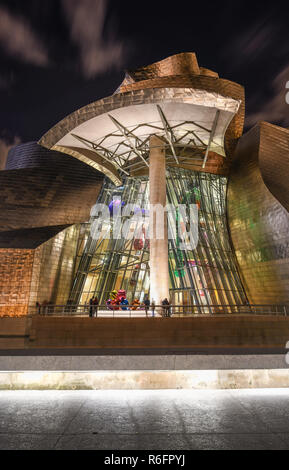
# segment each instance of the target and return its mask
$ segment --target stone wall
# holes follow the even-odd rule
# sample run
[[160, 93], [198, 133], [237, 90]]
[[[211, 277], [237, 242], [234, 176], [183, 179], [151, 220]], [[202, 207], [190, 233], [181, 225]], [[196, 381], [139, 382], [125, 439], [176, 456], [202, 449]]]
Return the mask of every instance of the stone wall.
[[34, 258], [34, 250], [0, 249], [0, 316], [7, 315], [19, 316], [26, 315], [28, 311], [28, 302], [30, 291]]

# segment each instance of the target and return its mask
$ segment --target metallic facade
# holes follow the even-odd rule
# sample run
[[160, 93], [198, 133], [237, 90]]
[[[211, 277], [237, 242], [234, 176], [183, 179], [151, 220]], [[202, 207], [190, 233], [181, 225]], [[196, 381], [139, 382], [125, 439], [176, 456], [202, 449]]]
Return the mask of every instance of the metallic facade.
[[69, 156], [42, 148], [36, 143], [30, 143], [17, 146], [9, 152], [5, 171], [0, 172], [0, 247], [30, 249], [34, 249], [70, 225], [84, 222], [89, 218], [90, 210], [98, 195], [103, 179], [103, 175], [95, 170]]
[[79, 225], [75, 225], [63, 231], [34, 250], [22, 249], [0, 249], [0, 315], [7, 315], [20, 316], [25, 315], [30, 311], [34, 312], [35, 308], [36, 302], [44, 303], [66, 304], [69, 296], [73, 279], [74, 270], [77, 251], [76, 250], [80, 227]]
[[32, 309], [37, 302], [44, 303], [51, 303], [59, 305], [65, 305], [68, 300], [71, 288], [74, 272], [77, 249], [77, 245], [80, 229], [80, 225], [73, 225], [60, 233], [55, 237], [44, 244], [35, 250], [33, 267], [31, 281], [31, 285], [29, 301], [29, 305]]
[[270, 191], [288, 212], [289, 208], [288, 172], [289, 158], [289, 130], [266, 122], [261, 122], [259, 125], [260, 132], [258, 158], [260, 170], [265, 184]]
[[[274, 196], [270, 190], [272, 183], [278, 194], [288, 198], [288, 166], [284, 165], [279, 168], [277, 164], [280, 145], [270, 147], [270, 159], [264, 158], [264, 151], [269, 151], [268, 139], [273, 140], [272, 129], [276, 128], [276, 138], [278, 142], [278, 133], [283, 131], [277, 127], [262, 123], [253, 128], [239, 140], [235, 158], [229, 182], [228, 199], [228, 211], [229, 223], [233, 245], [235, 250], [247, 295], [251, 303], [267, 304], [265, 303], [278, 304], [287, 303], [289, 299], [289, 216], [287, 211]], [[285, 182], [284, 167], [287, 171], [287, 184], [276, 189], [276, 184], [273, 180]], [[271, 174], [268, 170], [272, 165], [270, 161], [275, 162], [275, 171]], [[267, 171], [268, 185], [264, 182], [263, 172]]]
[[34, 142], [14, 147], [9, 153], [5, 170], [0, 173], [0, 315], [25, 315], [36, 302], [67, 302], [73, 276], [77, 224], [89, 219], [90, 209], [97, 197], [103, 181], [102, 174], [69, 156], [48, 150]]

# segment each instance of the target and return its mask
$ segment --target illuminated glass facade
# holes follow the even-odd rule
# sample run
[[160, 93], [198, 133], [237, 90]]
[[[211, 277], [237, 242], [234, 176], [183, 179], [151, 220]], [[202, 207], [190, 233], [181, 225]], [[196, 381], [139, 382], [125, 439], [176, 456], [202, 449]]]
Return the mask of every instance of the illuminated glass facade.
[[[181, 204], [187, 206], [189, 213], [189, 206], [194, 203], [198, 208], [199, 241], [195, 249], [187, 250], [180, 249], [179, 237], [169, 240], [169, 258], [170, 292], [172, 302], [179, 305], [195, 305], [196, 307], [206, 305], [239, 305], [244, 303], [246, 299], [237, 269], [228, 233], [226, 214], [226, 199], [227, 179], [223, 176], [171, 167], [167, 169], [167, 202], [176, 208]], [[130, 239], [123, 237], [119, 239], [107, 239], [103, 236], [113, 229], [110, 220], [105, 221], [100, 239], [94, 239], [91, 235], [91, 227], [96, 217], [92, 217], [90, 223], [82, 225], [79, 240], [75, 276], [69, 302], [85, 304], [93, 295], [97, 295], [101, 303], [105, 303], [113, 290], [125, 289], [130, 303], [136, 298], [142, 301], [149, 292], [150, 281], [149, 276], [149, 238], [145, 224], [140, 227], [136, 222], [126, 223], [126, 233], [130, 232]], [[149, 189], [148, 176], [136, 178], [125, 178], [122, 187], [117, 187], [106, 180], [103, 186], [98, 202], [112, 207], [112, 201], [122, 200], [124, 207], [128, 204], [134, 204], [144, 209], [149, 203]], [[122, 214], [120, 227], [127, 222], [128, 216]], [[170, 216], [168, 220], [170, 227]]]

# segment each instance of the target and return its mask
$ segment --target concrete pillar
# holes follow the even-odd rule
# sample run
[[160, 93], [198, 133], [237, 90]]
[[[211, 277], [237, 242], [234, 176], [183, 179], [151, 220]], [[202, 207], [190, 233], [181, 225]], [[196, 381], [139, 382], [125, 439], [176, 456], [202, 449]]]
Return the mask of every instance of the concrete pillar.
[[[165, 214], [163, 219], [156, 218], [156, 213], [151, 211], [150, 220], [151, 233], [150, 234], [150, 299], [155, 301], [155, 305], [160, 305], [162, 300], [169, 297], [169, 279], [168, 256], [168, 242], [167, 215]], [[150, 157], [149, 174], [150, 196], [150, 204], [154, 206], [158, 204], [165, 208], [166, 204], [166, 171], [165, 148], [162, 140], [156, 136], [150, 137]], [[158, 234], [156, 228], [159, 228], [161, 223], [163, 230], [163, 239], [157, 239]]]

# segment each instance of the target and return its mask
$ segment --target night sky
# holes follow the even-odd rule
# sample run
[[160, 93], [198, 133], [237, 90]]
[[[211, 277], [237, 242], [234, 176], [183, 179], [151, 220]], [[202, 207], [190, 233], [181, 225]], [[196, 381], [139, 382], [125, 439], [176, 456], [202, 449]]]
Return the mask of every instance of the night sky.
[[37, 140], [52, 126], [68, 114], [82, 106], [113, 93], [123, 79], [124, 70], [152, 63], [179, 52], [196, 52], [199, 64], [218, 72], [221, 77], [235, 81], [245, 86], [246, 94], [247, 116], [246, 125], [248, 129], [260, 119], [289, 127], [289, 105], [285, 103], [286, 84], [289, 79], [289, 12], [285, 2], [206, 1], [200, 2], [176, 0], [172, 2], [159, 0], [134, 1], [100, 0], [0, 0], [0, 157], [9, 145], [21, 141]]

